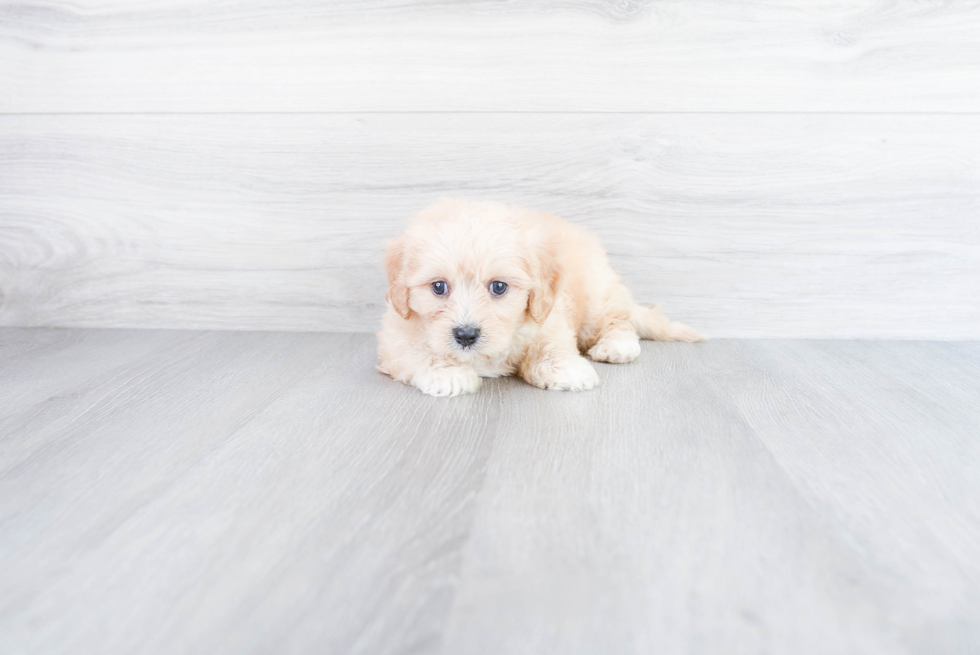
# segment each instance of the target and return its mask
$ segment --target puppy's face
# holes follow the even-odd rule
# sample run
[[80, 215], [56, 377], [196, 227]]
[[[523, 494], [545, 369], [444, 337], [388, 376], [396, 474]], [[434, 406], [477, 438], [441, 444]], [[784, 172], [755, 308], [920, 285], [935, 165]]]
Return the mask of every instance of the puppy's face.
[[421, 325], [421, 338], [427, 351], [438, 357], [460, 362], [470, 361], [477, 356], [496, 358], [507, 354], [519, 329], [529, 321], [542, 320], [550, 308], [547, 296], [553, 285], [542, 278], [541, 256], [513, 222], [484, 216], [455, 216], [451, 214], [432, 217], [418, 217], [404, 234], [390, 245], [386, 261], [389, 277], [388, 298], [395, 310], [406, 320], [416, 316]]

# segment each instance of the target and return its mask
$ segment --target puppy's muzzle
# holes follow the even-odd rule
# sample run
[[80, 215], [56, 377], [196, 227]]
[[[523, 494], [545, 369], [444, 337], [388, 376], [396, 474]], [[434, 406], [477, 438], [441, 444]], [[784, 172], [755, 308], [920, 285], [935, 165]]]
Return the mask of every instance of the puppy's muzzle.
[[480, 328], [470, 325], [469, 325], [455, 327], [452, 331], [455, 340], [462, 348], [468, 348], [477, 342], [480, 336]]

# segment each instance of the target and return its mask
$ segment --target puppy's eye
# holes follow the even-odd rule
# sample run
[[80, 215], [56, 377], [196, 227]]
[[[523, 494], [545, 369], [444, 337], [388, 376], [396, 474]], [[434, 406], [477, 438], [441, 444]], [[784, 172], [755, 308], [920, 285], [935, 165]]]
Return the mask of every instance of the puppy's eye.
[[507, 291], [508, 287], [506, 283], [499, 281], [493, 281], [490, 285], [490, 290], [493, 295], [497, 296], [501, 296]]
[[434, 294], [438, 296], [444, 296], [448, 291], [448, 287], [445, 281], [436, 281], [431, 284], [431, 288]]

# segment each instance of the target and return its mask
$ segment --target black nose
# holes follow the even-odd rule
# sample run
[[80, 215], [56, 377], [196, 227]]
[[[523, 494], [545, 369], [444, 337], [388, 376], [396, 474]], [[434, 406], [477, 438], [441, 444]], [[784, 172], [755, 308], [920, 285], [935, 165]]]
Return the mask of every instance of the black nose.
[[464, 347], [472, 346], [480, 337], [480, 328], [473, 326], [460, 326], [453, 329], [453, 335], [457, 343]]

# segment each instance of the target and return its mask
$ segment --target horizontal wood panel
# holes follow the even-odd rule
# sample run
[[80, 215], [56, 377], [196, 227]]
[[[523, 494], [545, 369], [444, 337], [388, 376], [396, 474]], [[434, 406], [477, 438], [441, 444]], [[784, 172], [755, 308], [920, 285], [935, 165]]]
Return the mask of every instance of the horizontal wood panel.
[[780, 2], [736, 3], [714, 0], [652, 2], [583, 0], [550, 0], [539, 2], [333, 2], [253, 0], [229, 4], [195, 0], [150, 3], [134, 0], [25, 1], [0, 3], [0, 112], [10, 112], [581, 111], [743, 111], [980, 112], [980, 3], [864, 1], [845, 3]]
[[373, 330], [383, 309], [385, 284], [380, 259], [384, 241], [397, 234], [411, 213], [443, 194], [498, 200], [545, 209], [597, 231], [638, 300], [663, 304], [669, 314], [716, 336], [800, 337], [980, 338], [980, 116], [745, 115], [444, 115], [8, 116], [0, 118], [0, 323], [5, 325], [108, 326], [308, 330]]

